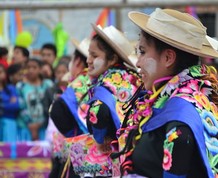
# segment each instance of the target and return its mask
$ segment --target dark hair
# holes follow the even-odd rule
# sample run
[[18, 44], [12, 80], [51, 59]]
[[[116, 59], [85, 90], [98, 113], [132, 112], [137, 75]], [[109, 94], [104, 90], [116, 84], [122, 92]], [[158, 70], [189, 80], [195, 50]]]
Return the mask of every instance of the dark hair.
[[2, 58], [4, 56], [8, 54], [8, 49], [5, 47], [0, 47], [0, 58]]
[[57, 70], [58, 67], [62, 65], [64, 65], [67, 69], [68, 67], [68, 63], [64, 62], [62, 62], [60, 61], [57, 65], [54, 70]]
[[40, 67], [42, 67], [43, 62], [40, 60], [36, 58], [29, 58], [31, 59], [27, 60], [26, 64], [30, 63], [28, 62], [33, 62], [38, 63], [36, 64]]
[[21, 50], [21, 51], [23, 55], [24, 56], [28, 58], [29, 58], [30, 53], [29, 52], [27, 48], [21, 46], [17, 46], [17, 44], [14, 48], [14, 50], [17, 49]]
[[71, 56], [69, 55], [65, 55], [61, 57], [59, 61], [60, 62], [64, 62], [68, 64], [69, 64], [71, 60]]
[[106, 55], [105, 55], [107, 60], [112, 60], [115, 54], [116, 56], [117, 54], [120, 63], [122, 63], [122, 61], [119, 55], [113, 50], [111, 46], [110, 46], [97, 34], [93, 36], [92, 39], [93, 40], [97, 42], [97, 45], [100, 50], [104, 51]]
[[83, 63], [85, 67], [88, 67], [87, 61], [87, 57], [82, 54], [81, 52], [76, 49], [74, 52], [74, 58], [77, 59], [75, 58], [80, 58], [80, 59]]
[[142, 30], [142, 34], [146, 39], [148, 44], [152, 44], [153, 43], [157, 51], [158, 52], [160, 53], [166, 49], [171, 49], [175, 51], [176, 53], [176, 64], [174, 69], [174, 74], [178, 74], [179, 73], [183, 70], [194, 65], [197, 65], [199, 62], [199, 57], [190, 53], [186, 52], [174, 47], [167, 44], [161, 41], [154, 37], [143, 31]]
[[44, 49], [48, 49], [52, 51], [53, 51], [54, 55], [57, 56], [57, 49], [55, 45], [51, 43], [47, 43], [42, 46], [41, 51]]
[[7, 72], [7, 74], [8, 76], [13, 75], [20, 71], [22, 69], [22, 65], [20, 64], [12, 64], [8, 67]]

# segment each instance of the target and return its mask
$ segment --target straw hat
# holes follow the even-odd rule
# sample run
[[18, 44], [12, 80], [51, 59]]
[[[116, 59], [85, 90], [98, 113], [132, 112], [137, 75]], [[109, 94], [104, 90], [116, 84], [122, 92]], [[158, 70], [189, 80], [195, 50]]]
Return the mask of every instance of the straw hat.
[[129, 67], [131, 67], [135, 68], [135, 66], [134, 61], [132, 57], [132, 53], [134, 50], [133, 46], [129, 41], [124, 35], [124, 34], [113, 26], [104, 27], [106, 28], [102, 29], [102, 28], [100, 25], [96, 26], [97, 25], [92, 24], [92, 26], [94, 30], [109, 46], [113, 48], [113, 49], [124, 61]]
[[81, 53], [86, 57], [88, 57], [89, 53], [88, 51], [90, 43], [90, 39], [86, 38], [84, 39], [80, 42], [75, 39], [72, 39], [72, 42], [77, 50]]
[[169, 9], [164, 9], [164, 10], [157, 8], [150, 16], [139, 12], [130, 12], [128, 15], [131, 20], [139, 27], [144, 31], [154, 37], [172, 46], [195, 55], [203, 57], [218, 57], [218, 42], [210, 37], [206, 33], [206, 29], [201, 22], [196, 19], [190, 15], [186, 13], [182, 13], [178, 11]]

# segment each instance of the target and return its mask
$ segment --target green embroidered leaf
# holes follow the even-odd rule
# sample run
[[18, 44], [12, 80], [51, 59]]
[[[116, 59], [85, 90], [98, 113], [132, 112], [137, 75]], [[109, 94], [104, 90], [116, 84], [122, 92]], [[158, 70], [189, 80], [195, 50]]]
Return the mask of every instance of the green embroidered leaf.
[[95, 113], [96, 116], [99, 110], [100, 106], [101, 105], [96, 105], [94, 104], [98, 102], [98, 100], [96, 101], [95, 102], [90, 109], [90, 113], [91, 112]]
[[170, 142], [168, 145], [168, 149], [171, 154], [172, 154], [173, 149], [174, 145], [174, 142]]
[[218, 173], [218, 169], [216, 167], [212, 167], [212, 172], [217, 174]]
[[169, 96], [165, 95], [164, 95], [161, 97], [155, 102], [154, 107], [155, 108], [162, 108], [166, 101], [168, 100]]
[[196, 65], [198, 66], [194, 66], [190, 68], [190, 72], [193, 77], [199, 77], [203, 75], [200, 73], [200, 66]]
[[212, 165], [210, 166], [215, 167], [218, 163], [218, 154], [216, 155], [212, 158], [212, 163], [211, 161]]
[[167, 138], [164, 142], [164, 148], [167, 148], [168, 146], [168, 140]]

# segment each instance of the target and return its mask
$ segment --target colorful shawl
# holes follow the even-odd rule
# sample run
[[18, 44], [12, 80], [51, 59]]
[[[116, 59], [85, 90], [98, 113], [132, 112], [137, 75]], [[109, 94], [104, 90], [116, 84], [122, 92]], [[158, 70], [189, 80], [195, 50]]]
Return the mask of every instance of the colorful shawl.
[[[211, 85], [212, 85], [210, 81], [201, 79], [201, 77], [209, 74], [209, 68], [206, 66], [194, 66], [183, 71], [169, 80], [162, 88], [157, 91], [153, 90], [153, 94], [149, 95], [144, 95], [144, 97], [139, 97], [136, 101], [128, 120], [126, 128], [120, 134], [122, 135], [119, 139], [122, 147], [127, 143], [123, 141], [129, 132], [130, 128], [139, 128], [138, 133], [135, 138], [136, 140], [140, 139], [142, 133], [148, 132], [156, 129], [172, 121], [179, 121], [185, 123], [190, 127], [194, 134], [198, 147], [209, 177], [215, 177], [218, 173], [217, 164], [218, 166], [218, 141], [217, 137], [218, 131], [218, 110], [215, 104], [210, 101], [210, 95], [212, 91]], [[134, 146], [133, 149], [126, 153], [123, 159], [122, 166], [126, 170], [131, 167], [129, 153], [133, 152]]]
[[[84, 121], [83, 120], [79, 118], [85, 118], [84, 114], [85, 113], [80, 110], [81, 108], [82, 107], [78, 107], [78, 104], [83, 95], [88, 91], [88, 88], [89, 78], [87, 74], [87, 69], [85, 69], [81, 74], [70, 83], [62, 95], [60, 96], [68, 107], [78, 124], [83, 133], [87, 133], [88, 131], [87, 130], [86, 123], [80, 121]], [[80, 134], [82, 134], [78, 132], [78, 128], [74, 128], [76, 129], [72, 130], [64, 136], [60, 133], [56, 131], [53, 132], [53, 138], [52, 142], [53, 146], [53, 155], [54, 157], [58, 157], [60, 158], [62, 162], [67, 160], [69, 153], [68, 148], [68, 144], [65, 139], [65, 136], [75, 136]], [[88, 97], [84, 98], [83, 102], [87, 102], [87, 98]], [[82, 104], [83, 108], [86, 108], [83, 106]]]
[[[117, 66], [119, 67], [111, 68], [108, 70], [97, 79], [92, 81], [92, 85], [89, 90], [89, 94], [90, 100], [87, 102], [90, 104], [95, 101], [99, 100], [103, 102], [107, 105], [110, 110], [112, 118], [117, 129], [120, 128], [120, 123], [122, 122], [122, 118], [124, 118], [124, 113], [122, 112], [122, 108], [123, 104], [129, 100], [134, 94], [140, 84], [139, 78], [136, 72], [132, 71], [121, 66]], [[111, 175], [112, 164], [109, 158], [109, 154], [101, 153], [97, 148], [95, 142], [92, 135], [80, 135], [82, 136], [75, 137], [71, 139], [66, 139], [68, 142], [68, 147], [70, 152], [71, 160], [75, 173], [83, 176], [85, 173], [105, 175]]]
[[[85, 70], [85, 71], [69, 84], [69, 85], [65, 91], [61, 96], [61, 97], [64, 101], [68, 107], [75, 119], [83, 133], [88, 133], [88, 132], [85, 119], [86, 113], [85, 111], [87, 106], [85, 103], [88, 101], [88, 97], [83, 98], [82, 102], [80, 103], [81, 98], [87, 93], [89, 87], [88, 86], [90, 83], [89, 77], [87, 74], [87, 70]], [[79, 102], [81, 106], [79, 108]], [[72, 136], [75, 136], [71, 134], [69, 134]], [[70, 132], [73, 133], [73, 131]]]
[[115, 68], [111, 68], [98, 78], [97, 81], [93, 81], [93, 85], [89, 91], [90, 100], [88, 102], [89, 104], [95, 101], [99, 100], [106, 104], [109, 108], [111, 113], [112, 118], [116, 127], [116, 129], [120, 128], [120, 125], [124, 117], [124, 113], [122, 109], [123, 105], [132, 97], [141, 83], [137, 73], [128, 69], [124, 66], [120, 66]]

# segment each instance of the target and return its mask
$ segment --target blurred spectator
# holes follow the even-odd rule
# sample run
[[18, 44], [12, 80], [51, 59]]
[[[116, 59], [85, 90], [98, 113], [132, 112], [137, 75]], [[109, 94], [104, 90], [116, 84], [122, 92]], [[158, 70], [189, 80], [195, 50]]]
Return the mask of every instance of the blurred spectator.
[[47, 43], [43, 45], [41, 49], [41, 59], [42, 61], [50, 64], [50, 65], [54, 65], [53, 64], [57, 56], [57, 49], [55, 45], [51, 43]]
[[41, 73], [44, 79], [49, 79], [53, 81], [55, 80], [54, 71], [54, 70], [51, 64], [47, 63], [48, 62], [43, 62], [42, 64]]
[[27, 61], [30, 55], [30, 54], [27, 48], [19, 46], [15, 46], [14, 49], [13, 53], [12, 62], [14, 64], [18, 64], [16, 63], [23, 65], [21, 66], [25, 66], [25, 64]]
[[[88, 51], [90, 40], [85, 38], [82, 42], [73, 42], [76, 48], [72, 56], [72, 60], [69, 65], [69, 72], [62, 77], [62, 81], [65, 81], [70, 83], [62, 96], [64, 95], [64, 97], [60, 97], [56, 96], [54, 101], [50, 109], [50, 117], [53, 118], [49, 120], [49, 124], [47, 130], [47, 138], [51, 140], [54, 148], [55, 148], [57, 144], [60, 145], [64, 143], [64, 138], [62, 134], [67, 132], [65, 131], [69, 128], [77, 132], [72, 132], [69, 134], [81, 134], [81, 131], [74, 118], [74, 115], [72, 115], [72, 110], [79, 105], [77, 105], [80, 101], [82, 96], [87, 92], [87, 84], [89, 80], [87, 73], [87, 64], [86, 60], [88, 55]], [[59, 149], [54, 149], [54, 156], [52, 160], [52, 169], [50, 173], [49, 178], [57, 177], [61, 177], [64, 171], [66, 162], [62, 147], [57, 148]], [[69, 169], [69, 178], [76, 178], [81, 177], [74, 174], [73, 168], [71, 163]], [[76, 96], [76, 102], [69, 96]]]
[[17, 127], [16, 118], [19, 110], [18, 97], [15, 86], [7, 84], [6, 70], [5, 70], [4, 66], [0, 64], [0, 141], [7, 142], [15, 142], [17, 137]]
[[86, 57], [85, 57], [83, 53], [82, 53], [78, 50], [77, 49], [74, 51], [74, 55], [73, 59], [69, 65], [69, 71], [71, 74], [71, 81], [75, 79], [81, 72], [82, 70], [83, 72], [83, 69], [87, 67]]
[[[61, 94], [66, 87], [67, 87], [68, 83], [69, 82], [63, 81], [62, 80], [63, 76], [68, 72], [68, 65], [66, 63], [60, 62], [55, 69], [55, 83], [53, 87], [47, 89], [45, 93], [45, 96], [43, 101], [44, 105], [46, 119], [50, 118], [49, 117], [49, 113], [48, 115], [49, 108], [53, 101], [56, 97], [56, 95], [57, 95]], [[45, 125], [47, 128], [48, 120], [44, 123], [47, 125]]]
[[68, 64], [64, 62], [61, 61], [57, 66], [55, 69], [55, 80], [57, 83], [60, 82], [63, 77], [68, 71]]
[[12, 64], [8, 67], [7, 74], [9, 80], [9, 84], [10, 83], [15, 86], [19, 81], [21, 81], [23, 76], [22, 71], [22, 65], [20, 64]]
[[21, 110], [19, 114], [18, 121], [18, 133], [19, 139], [20, 141], [37, 140], [43, 140], [45, 135], [45, 131], [44, 124], [45, 120], [43, 104], [43, 99], [45, 95], [45, 91], [50, 87], [53, 85], [52, 81], [47, 79], [43, 79], [41, 76], [41, 61], [36, 59], [30, 59], [27, 63], [27, 72], [26, 79], [25, 83], [24, 81], [17, 83], [17, 87], [18, 91]]
[[65, 55], [61, 57], [59, 61], [59, 63], [66, 63], [68, 66], [71, 60], [71, 56]]
[[7, 63], [8, 55], [8, 49], [5, 47], [0, 47], [0, 64], [2, 64], [6, 70], [8, 67], [8, 61]]

